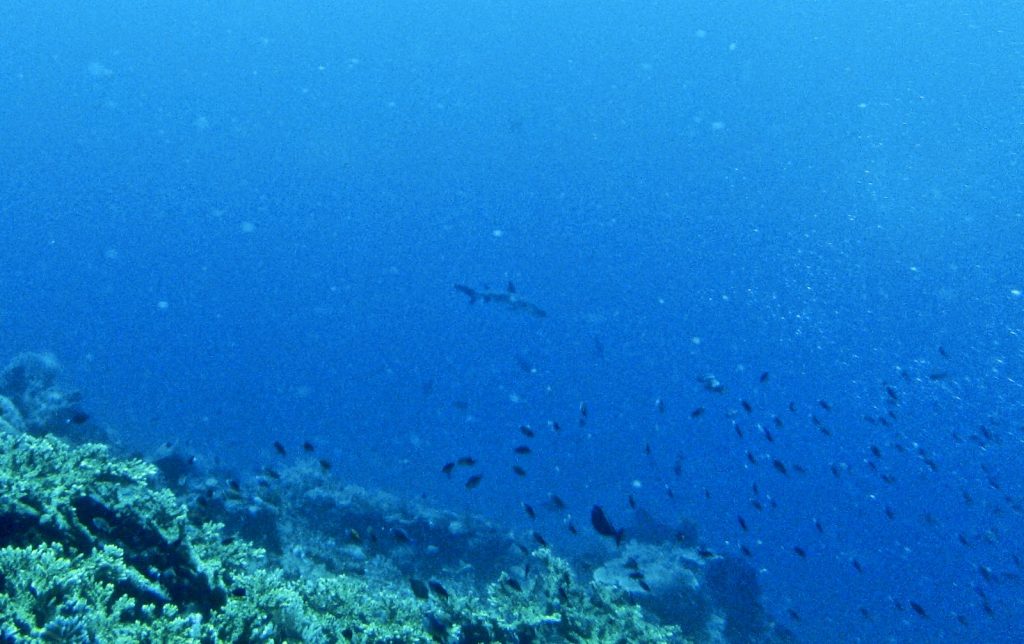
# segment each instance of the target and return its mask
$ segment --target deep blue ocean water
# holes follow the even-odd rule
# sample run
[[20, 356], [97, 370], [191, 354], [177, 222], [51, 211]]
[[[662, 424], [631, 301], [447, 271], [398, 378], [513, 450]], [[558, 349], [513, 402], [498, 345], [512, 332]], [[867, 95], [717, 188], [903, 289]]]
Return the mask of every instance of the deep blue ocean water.
[[[249, 472], [274, 459], [273, 440], [296, 450], [309, 439], [343, 479], [489, 517], [522, 533], [535, 529], [565, 553], [605, 547], [589, 527], [589, 506], [600, 503], [615, 523], [630, 526], [629, 498], [666, 523], [692, 519], [709, 548], [735, 554], [748, 547], [770, 611], [805, 641], [1020, 641], [1024, 636], [1024, 412], [1024, 8], [1018, 2], [574, 2], [530, 1], [47, 3], [13, 0], [0, 5], [0, 352], [51, 350], [65, 365], [64, 383], [82, 389], [90, 412], [142, 452], [171, 439], [209, 464]], [[546, 318], [496, 302], [470, 302], [454, 285], [503, 294], [510, 284]], [[563, 497], [582, 534], [570, 536], [559, 512], [528, 520], [520, 503], [541, 507], [551, 492]], [[523, 423], [537, 431], [530, 455], [514, 456]], [[467, 454], [480, 462], [447, 478], [440, 467]], [[698, 379], [712, 373], [726, 389], [711, 393]], [[484, 475], [479, 488], [463, 488], [470, 471]]]

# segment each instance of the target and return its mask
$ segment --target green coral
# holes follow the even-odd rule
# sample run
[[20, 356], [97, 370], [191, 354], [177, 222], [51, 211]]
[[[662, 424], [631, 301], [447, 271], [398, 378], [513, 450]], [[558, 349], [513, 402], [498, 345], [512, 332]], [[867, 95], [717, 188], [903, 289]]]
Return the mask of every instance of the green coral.
[[290, 577], [274, 558], [247, 541], [226, 533], [220, 523], [191, 524], [185, 506], [167, 489], [154, 484], [154, 468], [145, 462], [117, 458], [99, 444], [71, 447], [57, 439], [0, 431], [0, 641], [75, 642], [480, 642], [664, 642], [680, 640], [678, 628], [655, 625], [621, 593], [577, 582], [568, 563], [544, 549], [534, 552], [529, 574], [521, 570], [516, 584], [505, 573], [480, 594], [471, 586], [449, 582], [448, 594], [417, 600], [406, 581], [386, 559], [367, 567], [361, 575], [327, 573], [321, 568]]

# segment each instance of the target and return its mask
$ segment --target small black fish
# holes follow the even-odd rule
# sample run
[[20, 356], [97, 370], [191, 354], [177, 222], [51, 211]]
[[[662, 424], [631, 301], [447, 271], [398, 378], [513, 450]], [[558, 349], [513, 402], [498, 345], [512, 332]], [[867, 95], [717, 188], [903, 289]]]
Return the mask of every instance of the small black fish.
[[264, 467], [263, 470], [264, 474], [270, 478], [276, 480], [280, 480], [281, 476], [279, 472], [272, 468], [268, 467]]
[[752, 557], [753, 555], [752, 551], [745, 545], [741, 545], [740, 549], [742, 554], [747, 557]]
[[621, 544], [622, 539], [624, 535], [624, 531], [620, 529], [616, 530], [605, 514], [602, 508], [598, 505], [593, 505], [591, 513], [591, 522], [593, 527], [598, 534], [615, 539], [617, 545]]
[[285, 456], [287, 455], [285, 447], [278, 441], [274, 441], [273, 446], [276, 452], [281, 456]]
[[449, 598], [449, 594], [443, 585], [438, 582], [434, 580], [427, 581], [427, 583], [430, 590], [438, 597], [443, 600], [447, 600]]
[[332, 465], [329, 460], [324, 459], [318, 459], [318, 463], [323, 471], [331, 471]]
[[505, 580], [506, 585], [507, 585], [514, 590], [518, 592], [522, 592], [522, 587], [520, 583], [515, 579], [510, 577]]
[[799, 546], [795, 546], [792, 551], [797, 555], [802, 558], [806, 558], [807, 554], [805, 549]]
[[68, 418], [67, 421], [73, 424], [80, 425], [86, 423], [90, 418], [89, 414], [79, 410], [75, 410]]
[[457, 459], [457, 464], [461, 466], [472, 467], [477, 463], [476, 459], [470, 456], [464, 456]]
[[479, 474], [470, 477], [466, 480], [465, 484], [465, 488], [471, 490], [478, 487], [483, 477]]
[[398, 527], [392, 529], [392, 533], [395, 540], [399, 543], [407, 544], [412, 542], [412, 539], [408, 533], [404, 530]]
[[759, 381], [760, 383], [764, 383], [768, 381], [770, 376], [769, 372], [765, 371], [760, 374]]
[[521, 445], [514, 448], [514, 453], [518, 455], [526, 455], [531, 453], [531, 448], [525, 445]]
[[863, 573], [864, 569], [862, 565], [857, 558], [851, 559], [851, 564], [858, 573]]
[[552, 493], [553, 494], [549, 494], [549, 501], [552, 507], [558, 510], [562, 510], [566, 508], [565, 502], [557, 495]]
[[741, 405], [746, 413], [750, 414], [753, 410], [751, 403], [746, 400], [741, 400]]
[[234, 479], [229, 479], [227, 482], [231, 490], [236, 491], [236, 492], [240, 491], [240, 485], [238, 481]]
[[743, 516], [737, 516], [737, 520], [738, 524], [745, 533], [749, 531], [748, 525]]
[[644, 591], [649, 593], [651, 592], [651, 588], [647, 582], [642, 579], [638, 579], [640, 580], [636, 580], [636, 582]]
[[791, 608], [787, 610], [787, 612], [791, 619], [795, 621], [801, 621], [801, 618], [798, 612]]
[[410, 578], [409, 582], [412, 591], [415, 597], [420, 600], [427, 600], [429, 597], [429, 590], [427, 585], [423, 582], [414, 578]]
[[632, 494], [628, 494], [628, 504], [631, 509], [635, 510], [637, 507], [637, 503], [635, 498]]
[[549, 426], [553, 429], [552, 430], [556, 432], [560, 432], [562, 428], [559, 422], [555, 421], [551, 420], [553, 421], [548, 421]]
[[518, 465], [513, 465], [511, 468], [516, 475], [520, 477], [524, 477], [528, 474], [525, 469]]
[[705, 407], [697, 407], [691, 411], [690, 416], [691, 419], [697, 419], [704, 415], [705, 411]]
[[819, 519], [814, 519], [814, 524], [817, 531], [822, 534], [824, 533], [824, 528], [822, 524]]
[[759, 423], [759, 426], [765, 439], [769, 442], [774, 442], [774, 438], [772, 432], [766, 427], [762, 426], [761, 427]]
[[827, 411], [831, 412], [832, 408], [831, 404], [827, 401], [823, 399], [822, 399], [818, 401], [819, 406], [826, 411]]
[[773, 465], [774, 469], [783, 475], [788, 477], [788, 471], [784, 463], [778, 459], [773, 459]]
[[548, 547], [548, 543], [543, 536], [539, 533], [535, 531], [532, 533], [532, 537], [535, 542], [542, 547]]
[[521, 425], [519, 428], [520, 433], [529, 438], [533, 438], [535, 435], [535, 433], [529, 425]]
[[911, 600], [909, 603], [914, 612], [919, 616], [926, 619], [929, 617], [927, 613], [923, 607], [919, 604]]
[[536, 512], [532, 506], [524, 502], [522, 506], [524, 510], [527, 515], [531, 520], [536, 518]]
[[442, 473], [443, 473], [449, 477], [451, 477], [452, 472], [456, 466], [456, 462], [447, 462], [441, 469]]
[[315, 447], [311, 442], [307, 441], [306, 441], [302, 443], [302, 448], [305, 452], [310, 453], [314, 451]]

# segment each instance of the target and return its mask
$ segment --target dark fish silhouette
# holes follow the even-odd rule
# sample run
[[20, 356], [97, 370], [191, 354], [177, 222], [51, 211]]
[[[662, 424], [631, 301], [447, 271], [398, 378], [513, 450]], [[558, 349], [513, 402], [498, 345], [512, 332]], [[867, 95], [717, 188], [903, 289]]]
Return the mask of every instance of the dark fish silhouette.
[[621, 543], [624, 533], [622, 529], [615, 529], [600, 506], [596, 505], [592, 507], [591, 518], [591, 523], [597, 533], [603, 536], [614, 538], [617, 546]]
[[513, 283], [509, 282], [506, 291], [479, 291], [463, 284], [455, 284], [454, 288], [468, 297], [470, 305], [478, 301], [489, 303], [493, 302], [505, 305], [511, 310], [524, 312], [534, 317], [542, 318], [547, 317], [547, 312], [519, 296]]
[[409, 580], [411, 589], [415, 597], [420, 600], [426, 600], [429, 596], [429, 591], [427, 585], [418, 579], [413, 578]]

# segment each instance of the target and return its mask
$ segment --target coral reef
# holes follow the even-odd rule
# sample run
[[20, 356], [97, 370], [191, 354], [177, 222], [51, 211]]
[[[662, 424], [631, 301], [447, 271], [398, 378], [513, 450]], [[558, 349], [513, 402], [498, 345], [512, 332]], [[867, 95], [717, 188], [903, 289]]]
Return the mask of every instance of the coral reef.
[[773, 641], [753, 575], [741, 562], [705, 557], [675, 540], [656, 546], [631, 541], [587, 578], [547, 548], [531, 550], [484, 520], [443, 511], [341, 483], [312, 456], [242, 482], [201, 470], [166, 444], [149, 462], [119, 457], [108, 446], [91, 443], [75, 445], [49, 433], [78, 401], [56, 389], [57, 366], [52, 359], [25, 353], [0, 375], [0, 633], [0, 642], [222, 642], [641, 642], [724, 641]]

